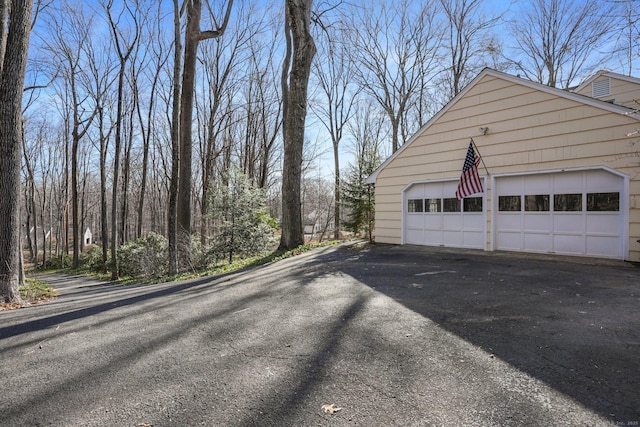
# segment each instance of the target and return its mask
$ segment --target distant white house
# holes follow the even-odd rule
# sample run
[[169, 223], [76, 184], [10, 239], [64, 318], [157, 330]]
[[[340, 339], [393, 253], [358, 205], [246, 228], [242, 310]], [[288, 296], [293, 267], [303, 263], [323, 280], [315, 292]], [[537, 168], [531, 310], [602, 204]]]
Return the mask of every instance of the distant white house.
[[[640, 79], [602, 71], [571, 91], [560, 90], [490, 69], [485, 69], [368, 178], [367, 182], [375, 185], [375, 241], [383, 243], [424, 245], [598, 257], [640, 261], [640, 117], [636, 100], [640, 98]], [[459, 201], [454, 197], [471, 137], [482, 159], [478, 169], [485, 190]]]
[[332, 220], [328, 220], [327, 214], [323, 212], [313, 211], [306, 215], [303, 221], [304, 225], [304, 234], [311, 235], [320, 233], [325, 232], [332, 232], [334, 229], [334, 225]]
[[93, 242], [93, 236], [91, 231], [90, 228], [87, 228], [84, 233], [83, 244], [84, 246], [88, 246], [92, 244]]

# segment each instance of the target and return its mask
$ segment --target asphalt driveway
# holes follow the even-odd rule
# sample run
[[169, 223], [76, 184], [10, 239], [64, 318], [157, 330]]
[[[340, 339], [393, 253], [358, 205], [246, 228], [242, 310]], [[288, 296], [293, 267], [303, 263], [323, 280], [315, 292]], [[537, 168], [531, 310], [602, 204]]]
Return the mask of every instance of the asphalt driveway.
[[[565, 260], [507, 254], [379, 245], [345, 245], [320, 249], [299, 257], [221, 277], [146, 286], [125, 286], [99, 283], [83, 277], [51, 276], [47, 278], [62, 294], [54, 303], [0, 313], [0, 424], [10, 426], [301, 426], [314, 425], [409, 426], [448, 425], [455, 426], [638, 425], [640, 421], [640, 269], [626, 263], [573, 259]], [[331, 404], [343, 409], [332, 414], [321, 407]]]

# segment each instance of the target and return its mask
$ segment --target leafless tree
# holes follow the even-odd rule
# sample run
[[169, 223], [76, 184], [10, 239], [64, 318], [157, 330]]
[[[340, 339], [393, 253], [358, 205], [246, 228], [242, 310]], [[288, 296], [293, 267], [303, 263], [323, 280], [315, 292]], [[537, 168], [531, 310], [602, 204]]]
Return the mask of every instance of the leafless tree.
[[448, 66], [445, 73], [445, 81], [449, 89], [449, 98], [457, 95], [464, 86], [485, 66], [490, 65], [483, 58], [486, 48], [490, 45], [491, 39], [489, 32], [503, 18], [499, 16], [488, 16], [483, 13], [482, 7], [484, 3], [480, 0], [439, 0], [446, 17], [447, 31], [445, 46], [446, 44]]
[[92, 18], [79, 9], [71, 9], [69, 5], [65, 3], [55, 16], [50, 16], [49, 20], [52, 31], [52, 39], [49, 48], [61, 65], [62, 69], [60, 75], [68, 92], [66, 94], [69, 104], [71, 147], [71, 192], [73, 235], [73, 267], [77, 268], [79, 264], [79, 258], [81, 238], [79, 187], [79, 158], [80, 142], [90, 127], [97, 112], [94, 106], [88, 105], [86, 93], [87, 80], [83, 68], [85, 62], [84, 47], [89, 43]]
[[[26, 130], [27, 126], [23, 121], [23, 133], [22, 144], [23, 162], [25, 177], [24, 193], [25, 209], [25, 216], [24, 220], [25, 226], [27, 244], [30, 254], [31, 261], [37, 264], [38, 252], [37, 232], [38, 224], [38, 218], [36, 204], [36, 195], [37, 191], [35, 175], [35, 164], [39, 162], [37, 148], [37, 144], [27, 146]], [[39, 133], [36, 139], [40, 139], [43, 133]], [[30, 232], [33, 228], [34, 233]]]
[[522, 8], [516, 11], [518, 18], [512, 21], [511, 30], [515, 44], [515, 58], [511, 58], [517, 70], [531, 80], [553, 87], [569, 88], [584, 72], [590, 72], [608, 58], [597, 50], [610, 40], [615, 22], [615, 16], [612, 5], [608, 5], [598, 0], [533, 0], [521, 3]]
[[304, 142], [305, 122], [307, 110], [307, 94], [312, 62], [316, 49], [310, 30], [310, 20], [312, 0], [285, 0], [285, 28], [286, 50], [282, 73], [283, 121], [283, 130], [284, 152], [282, 183], [282, 233], [279, 248], [285, 250], [292, 249], [304, 243], [301, 207], [301, 189], [302, 157]]
[[99, 52], [111, 52], [112, 42], [109, 38], [108, 40], [93, 40], [85, 45], [88, 59], [88, 68], [91, 80], [90, 93], [95, 105], [97, 134], [89, 136], [94, 146], [99, 151], [100, 197], [100, 240], [102, 251], [102, 272], [106, 274], [109, 248], [109, 221], [107, 183], [108, 179], [107, 160], [110, 136], [114, 128], [113, 123], [109, 118], [108, 112], [113, 102], [109, 97], [110, 91], [115, 79], [113, 72], [117, 65], [110, 55], [100, 55]]
[[421, 2], [415, 3], [409, 0], [402, 0], [389, 5], [378, 4], [374, 10], [361, 7], [355, 8], [351, 25], [353, 34], [349, 38], [353, 44], [351, 51], [357, 64], [356, 78], [366, 94], [379, 104], [388, 116], [391, 129], [392, 150], [395, 152], [418, 127], [419, 123], [407, 120], [409, 111], [424, 92], [439, 70], [439, 53], [443, 34], [437, 21], [435, 3], [429, 2]]
[[[271, 173], [278, 161], [277, 154], [279, 153], [280, 143], [279, 137], [282, 124], [282, 99], [275, 56], [277, 50], [276, 31], [271, 31], [272, 38], [254, 38], [249, 47], [251, 51], [248, 65], [247, 80], [243, 94], [244, 107], [242, 113], [246, 127], [245, 140], [252, 140], [255, 144], [256, 159], [247, 159], [247, 163], [254, 163], [245, 168], [245, 173], [252, 178], [258, 187], [267, 191], [271, 184], [270, 179]], [[268, 22], [268, 28], [275, 28], [274, 22]]]
[[[47, 249], [46, 245], [47, 231], [51, 228], [47, 223], [47, 205], [49, 201], [48, 187], [51, 176], [52, 161], [46, 161], [51, 158], [51, 144], [50, 125], [46, 119], [27, 118], [23, 122], [24, 130], [23, 163], [25, 176], [23, 185], [25, 192], [25, 211], [26, 215], [23, 220], [26, 226], [27, 241], [31, 255], [31, 259], [35, 266], [40, 266], [39, 255], [42, 251], [42, 266], [46, 260]], [[38, 229], [42, 230], [42, 240], [39, 244], [40, 235]]]
[[124, 107], [124, 92], [127, 62], [134, 51], [140, 35], [140, 29], [138, 11], [132, 8], [126, 0], [123, 3], [123, 8], [133, 22], [133, 35], [129, 34], [129, 38], [119, 24], [120, 13], [117, 17], [113, 8], [113, 0], [109, 0], [104, 6], [108, 19], [119, 62], [117, 90], [117, 109], [115, 115], [115, 126], [114, 157], [111, 216], [111, 256], [112, 268], [111, 272], [113, 281], [119, 277], [118, 269], [117, 252], [118, 242], [118, 191], [120, 168], [120, 160], [122, 149], [122, 126]]
[[353, 107], [358, 95], [360, 88], [353, 84], [355, 71], [355, 65], [349, 51], [349, 46], [344, 41], [344, 33], [328, 26], [323, 34], [327, 36], [319, 46], [319, 53], [314, 70], [320, 99], [312, 104], [312, 109], [317, 117], [329, 134], [332, 143], [335, 173], [334, 178], [334, 238], [339, 240], [341, 223], [340, 210], [340, 154], [339, 150], [346, 126], [352, 115]]
[[[51, 162], [43, 161], [40, 167], [39, 192], [40, 193], [39, 204], [42, 244], [42, 260], [41, 265], [46, 265], [47, 259], [47, 248], [51, 252], [51, 233], [53, 225], [51, 204], [52, 195], [49, 186], [53, 178], [53, 166]], [[54, 151], [52, 139], [48, 125], [45, 120], [40, 127], [42, 132], [42, 137], [38, 139], [37, 149], [38, 153], [37, 157], [41, 159], [50, 159], [54, 157], [53, 153]], [[49, 249], [47, 246], [47, 239], [49, 239]], [[36, 266], [39, 265], [36, 258]]]
[[19, 287], [21, 281], [20, 216], [19, 210], [20, 202], [20, 165], [22, 154], [22, 98], [33, 7], [33, 0], [0, 0], [0, 54], [0, 125], [0, 201], [0, 216], [1, 220], [0, 225], [0, 299], [4, 302], [21, 302]]
[[198, 46], [200, 41], [219, 37], [223, 35], [228, 24], [234, 0], [229, 0], [221, 24], [217, 24], [215, 17], [207, 0], [205, 1], [214, 24], [214, 29], [202, 31], [201, 26], [202, 8], [203, 4], [202, 0], [186, 0], [184, 4], [186, 11], [186, 21], [184, 55], [181, 86], [180, 109], [180, 122], [179, 144], [180, 148], [179, 161], [178, 196], [177, 211], [178, 237], [180, 258], [185, 260], [189, 258], [191, 235], [191, 226], [192, 160], [193, 150], [192, 131], [195, 82]]
[[313, 177], [308, 174], [303, 178], [302, 185], [303, 217], [305, 225], [305, 238], [308, 234], [308, 242], [315, 240], [322, 242], [327, 234], [333, 221], [335, 198], [333, 192], [333, 184], [330, 179], [323, 177], [320, 170], [316, 170]]
[[617, 28], [615, 32], [616, 36], [615, 52], [619, 58], [620, 63], [624, 70], [624, 73], [631, 76], [635, 68], [634, 61], [640, 54], [640, 18], [638, 2], [634, 0], [607, 0], [607, 2], [615, 8], [615, 15], [618, 21]]
[[[199, 128], [199, 148], [201, 173], [200, 204], [200, 242], [205, 245], [208, 237], [209, 215], [209, 200], [207, 196], [216, 176], [216, 164], [219, 156], [225, 153], [229, 159], [230, 148], [229, 127], [233, 119], [232, 115], [237, 107], [234, 100], [238, 95], [246, 72], [244, 66], [248, 62], [249, 48], [262, 26], [259, 22], [253, 21], [247, 22], [247, 16], [255, 15], [244, 9], [241, 3], [235, 14], [236, 18], [229, 23], [228, 36], [218, 38], [203, 46], [201, 55], [203, 83], [204, 90], [197, 105], [200, 112], [198, 119], [201, 124]], [[227, 166], [219, 176], [226, 176]]]
[[348, 167], [345, 180], [343, 184], [345, 196], [343, 202], [346, 211], [345, 226], [356, 233], [365, 232], [370, 242], [373, 242], [374, 206], [374, 187], [363, 182], [379, 165], [387, 154], [383, 147], [383, 141], [388, 138], [388, 128], [384, 122], [384, 116], [380, 114], [369, 104], [360, 103], [356, 106], [355, 119], [349, 123], [350, 144], [349, 149], [355, 160]]
[[173, 275], [177, 274], [179, 268], [178, 227], [178, 197], [179, 187], [180, 131], [180, 104], [181, 92], [180, 75], [182, 67], [181, 57], [182, 55], [182, 48], [179, 0], [173, 0], [173, 24], [174, 47], [172, 80], [171, 115], [170, 121], [171, 137], [170, 145], [171, 149], [171, 172], [170, 179], [167, 221], [169, 268], [169, 274]]
[[[143, 147], [143, 152], [141, 178], [139, 197], [137, 208], [136, 238], [142, 237], [143, 222], [148, 181], [148, 174], [151, 139], [155, 128], [154, 114], [158, 87], [160, 83], [161, 73], [170, 56], [170, 51], [166, 47], [162, 38], [163, 31], [162, 27], [161, 10], [162, 3], [158, 1], [158, 8], [153, 20], [149, 20], [150, 24], [146, 35], [145, 52], [150, 55], [149, 62], [140, 66], [134, 65], [134, 67], [149, 70], [150, 74], [147, 78], [147, 82], [151, 84], [147, 92], [148, 99], [146, 105], [146, 118], [143, 111], [140, 93], [140, 83], [138, 78], [133, 78], [133, 87], [134, 103], [141, 132]], [[131, 72], [134, 77], [138, 75], [135, 69]]]

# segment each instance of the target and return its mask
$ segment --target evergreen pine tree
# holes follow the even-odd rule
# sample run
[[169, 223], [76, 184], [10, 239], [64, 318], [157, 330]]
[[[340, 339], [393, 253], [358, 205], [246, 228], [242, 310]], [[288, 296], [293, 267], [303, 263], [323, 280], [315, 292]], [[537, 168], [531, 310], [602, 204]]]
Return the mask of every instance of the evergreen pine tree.
[[269, 214], [266, 204], [266, 199], [263, 190], [254, 185], [238, 168], [232, 168], [227, 173], [225, 177], [217, 181], [210, 194], [210, 216], [215, 222], [215, 231], [208, 252], [217, 259], [228, 257], [229, 262], [232, 262], [234, 256], [253, 256], [265, 251], [275, 244], [274, 234], [276, 222]]
[[373, 240], [373, 232], [375, 205], [374, 194], [374, 187], [364, 181], [377, 167], [381, 162], [376, 150], [368, 150], [364, 149], [358, 163], [350, 165], [342, 185], [342, 203], [347, 212], [347, 217], [343, 222], [344, 228], [357, 234], [366, 234], [371, 243]]

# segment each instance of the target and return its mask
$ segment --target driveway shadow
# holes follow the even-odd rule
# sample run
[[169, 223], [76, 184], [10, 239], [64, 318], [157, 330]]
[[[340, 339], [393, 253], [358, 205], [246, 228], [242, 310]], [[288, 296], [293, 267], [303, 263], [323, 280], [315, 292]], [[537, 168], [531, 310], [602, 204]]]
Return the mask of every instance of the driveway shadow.
[[[464, 340], [550, 386], [610, 420], [629, 425], [640, 418], [640, 392], [634, 383], [640, 375], [638, 302], [640, 297], [640, 270], [624, 264], [597, 265], [473, 251], [457, 251], [399, 246], [375, 245], [362, 247], [341, 247], [235, 275], [144, 287], [109, 288], [103, 297], [85, 292], [102, 287], [77, 287], [80, 304], [60, 302], [10, 315], [0, 329], [1, 354], [28, 365], [27, 352], [33, 358], [61, 352], [61, 374], [11, 405], [3, 413], [5, 423], [26, 418], [37, 410], [52, 425], [52, 414], [79, 414], [102, 399], [102, 390], [110, 390], [118, 383], [115, 407], [144, 402], [155, 389], [161, 397], [147, 402], [166, 402], [164, 392], [179, 384], [207, 397], [201, 409], [197, 400], [175, 397], [184, 411], [175, 416], [186, 426], [211, 415], [212, 407], [233, 407], [216, 414], [219, 424], [236, 425], [291, 425], [312, 405], [319, 411], [315, 398], [328, 391], [371, 390], [358, 384], [327, 385], [350, 368], [371, 369], [373, 357], [364, 362], [339, 359], [350, 345], [361, 354], [384, 355], [378, 366], [390, 370], [388, 383], [405, 382], [407, 394], [404, 399], [391, 398], [393, 411], [413, 402], [424, 383], [412, 384], [415, 353], [399, 354], [398, 342], [407, 342], [416, 354], [424, 350], [401, 338], [394, 342], [385, 334], [376, 335], [387, 318], [372, 324], [361, 319], [374, 292], [353, 285], [353, 281], [338, 279], [342, 273], [388, 296]], [[171, 425], [154, 406], [145, 420], [157, 425]], [[119, 419], [110, 411], [102, 425], [116, 425]], [[110, 354], [102, 354], [103, 340], [108, 344]], [[44, 352], [35, 345], [47, 338]], [[84, 345], [94, 345], [87, 354], [83, 354]], [[34, 371], [33, 377], [40, 384], [41, 375]], [[108, 329], [117, 332], [106, 340]], [[390, 424], [379, 418], [376, 425]]]
[[359, 251], [352, 250], [351, 261], [342, 263], [341, 270], [414, 311], [436, 322], [449, 331], [578, 401], [585, 406], [613, 421], [632, 424], [640, 420], [640, 388], [636, 383], [640, 375], [640, 317], [638, 310], [640, 299], [640, 270], [622, 262], [594, 265], [583, 259], [557, 261], [549, 258], [462, 250], [458, 251], [406, 246], [373, 245]]

